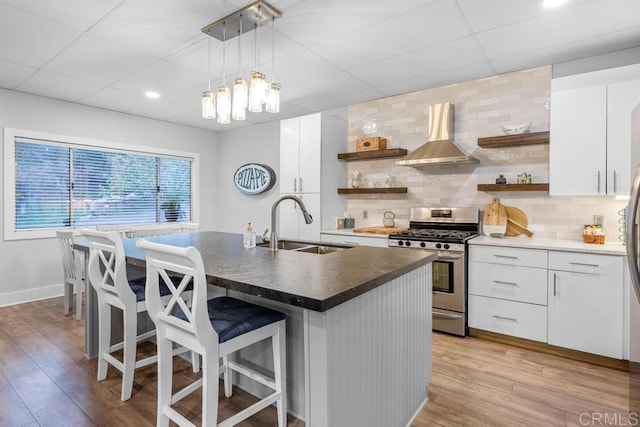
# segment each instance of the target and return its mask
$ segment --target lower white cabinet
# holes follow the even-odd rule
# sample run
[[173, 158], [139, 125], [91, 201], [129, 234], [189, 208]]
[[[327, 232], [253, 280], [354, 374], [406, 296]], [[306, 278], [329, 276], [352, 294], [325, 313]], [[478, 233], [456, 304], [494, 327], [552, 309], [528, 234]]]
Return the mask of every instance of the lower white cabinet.
[[623, 358], [623, 257], [549, 251], [548, 291], [548, 343], [554, 345], [619, 359]]
[[547, 313], [546, 306], [537, 305], [475, 295], [469, 295], [469, 326], [475, 328], [542, 342], [546, 342], [547, 336]]
[[334, 243], [350, 245], [359, 245], [379, 247], [388, 247], [388, 239], [384, 238], [368, 236], [344, 235], [337, 234], [321, 233], [321, 241], [330, 243]]

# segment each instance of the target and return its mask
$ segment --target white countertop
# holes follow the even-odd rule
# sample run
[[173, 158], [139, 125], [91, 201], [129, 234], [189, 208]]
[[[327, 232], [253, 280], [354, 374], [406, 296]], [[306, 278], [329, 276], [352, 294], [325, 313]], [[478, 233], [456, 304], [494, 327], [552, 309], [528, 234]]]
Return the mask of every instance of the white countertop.
[[354, 233], [352, 229], [325, 229], [320, 231], [323, 234], [329, 234], [347, 236], [369, 237], [371, 238], [388, 239], [388, 235], [383, 234], [367, 233]]
[[620, 243], [590, 244], [583, 243], [581, 240], [572, 240], [533, 238], [529, 238], [523, 235], [515, 237], [497, 238], [486, 236], [480, 236], [469, 240], [469, 245], [499, 246], [538, 249], [554, 250], [609, 255], [626, 256], [626, 246]]

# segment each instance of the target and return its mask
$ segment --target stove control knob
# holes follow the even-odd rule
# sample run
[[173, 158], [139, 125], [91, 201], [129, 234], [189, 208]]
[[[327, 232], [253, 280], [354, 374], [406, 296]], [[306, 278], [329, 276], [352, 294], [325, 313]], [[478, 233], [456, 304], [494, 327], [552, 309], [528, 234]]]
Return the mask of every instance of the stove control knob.
[[426, 246], [427, 245], [423, 242], [421, 242], [420, 245], [421, 248], [425, 248]]
[[405, 243], [401, 240], [398, 241], [398, 246], [403, 246], [404, 244]]
[[445, 243], [444, 245], [444, 249], [449, 249], [450, 247], [450, 245]]
[[408, 240], [405, 244], [405, 246], [409, 247], [410, 245], [411, 247], [411, 242], [409, 241]]
[[438, 243], [434, 246], [438, 249], [439, 249], [443, 246], [439, 243]]

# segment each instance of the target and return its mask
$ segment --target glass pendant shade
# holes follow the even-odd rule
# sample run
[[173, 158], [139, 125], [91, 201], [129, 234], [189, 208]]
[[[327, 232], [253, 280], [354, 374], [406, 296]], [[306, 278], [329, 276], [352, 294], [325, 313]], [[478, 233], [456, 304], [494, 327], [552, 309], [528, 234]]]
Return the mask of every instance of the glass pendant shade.
[[231, 117], [231, 94], [229, 88], [225, 86], [220, 86], [217, 90], [216, 104], [217, 108], [217, 123], [224, 124], [230, 123]]
[[232, 118], [235, 120], [246, 120], [246, 111], [248, 104], [248, 88], [247, 81], [241, 77], [237, 77], [234, 82], [233, 96], [232, 105]]
[[264, 74], [256, 71], [252, 71], [251, 76], [251, 83], [249, 93], [249, 111], [254, 112], [262, 112], [262, 105], [266, 102], [267, 90], [267, 86]]
[[269, 90], [265, 108], [266, 112], [273, 113], [279, 113], [280, 109], [280, 83], [271, 83]]
[[211, 91], [206, 91], [202, 93], [202, 117], [206, 119], [213, 119], [216, 117], [215, 94]]

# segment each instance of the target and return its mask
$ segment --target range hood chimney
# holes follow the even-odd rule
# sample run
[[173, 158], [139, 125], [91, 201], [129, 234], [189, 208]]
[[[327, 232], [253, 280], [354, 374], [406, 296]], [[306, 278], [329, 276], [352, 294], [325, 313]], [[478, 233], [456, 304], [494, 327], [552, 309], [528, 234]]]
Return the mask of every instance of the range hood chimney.
[[429, 137], [427, 142], [410, 153], [402, 160], [396, 161], [396, 165], [402, 165], [415, 167], [432, 166], [452, 164], [459, 164], [478, 163], [479, 160], [463, 152], [454, 142], [451, 138], [453, 131], [453, 115], [454, 117], [453, 105], [449, 103], [429, 105]]

